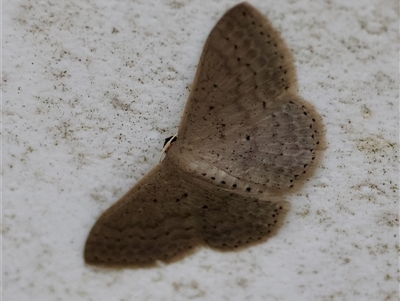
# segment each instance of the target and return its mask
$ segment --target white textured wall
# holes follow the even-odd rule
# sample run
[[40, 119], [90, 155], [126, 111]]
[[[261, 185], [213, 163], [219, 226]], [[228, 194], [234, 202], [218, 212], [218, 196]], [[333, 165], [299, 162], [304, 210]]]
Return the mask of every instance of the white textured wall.
[[203, 44], [210, 30], [225, 11], [238, 2], [226, 0], [209, 1], [116, 1], [63, 1], [5, 0], [3, 4], [3, 182], [3, 301], [54, 300], [328, 300], [398, 300], [398, 112], [398, 3], [394, 0], [330, 1], [292, 0], [280, 1], [251, 1], [282, 34], [294, 54], [301, 95], [316, 106], [324, 120], [328, 145], [322, 165], [299, 193], [288, 197], [293, 206], [284, 226], [275, 237], [265, 243], [237, 253], [223, 253], [202, 249], [181, 261], [164, 267], [145, 270], [109, 270], [85, 266], [82, 255], [85, 239], [96, 218], [123, 194], [157, 162], [164, 138], [176, 132]]

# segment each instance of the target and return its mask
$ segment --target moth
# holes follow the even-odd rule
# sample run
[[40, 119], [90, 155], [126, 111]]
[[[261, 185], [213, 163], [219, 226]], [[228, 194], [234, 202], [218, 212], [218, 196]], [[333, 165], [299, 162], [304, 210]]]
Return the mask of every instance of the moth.
[[101, 215], [91, 230], [86, 242], [84, 256], [86, 263], [93, 265], [143, 267], [154, 266], [160, 261], [167, 263], [175, 261], [203, 246], [222, 251], [238, 250], [265, 241], [278, 231], [290, 206], [283, 196], [296, 190], [308, 179], [319, 162], [324, 145], [324, 136], [321, 118], [312, 106], [298, 95], [296, 75], [291, 53], [278, 33], [264, 16], [249, 4], [241, 3], [225, 13], [212, 30], [206, 41], [187, 103], [174, 141], [167, 146], [165, 158], [119, 200]]

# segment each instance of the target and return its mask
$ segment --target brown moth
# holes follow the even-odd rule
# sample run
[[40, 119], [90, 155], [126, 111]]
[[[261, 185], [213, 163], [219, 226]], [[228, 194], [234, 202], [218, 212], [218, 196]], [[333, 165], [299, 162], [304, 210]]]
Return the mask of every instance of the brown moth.
[[101, 215], [93, 227], [87, 239], [84, 253], [85, 263], [106, 266], [122, 266], [143, 267], [156, 265], [157, 261], [172, 262], [193, 251], [199, 246], [207, 246], [217, 250], [236, 250], [265, 240], [274, 235], [282, 224], [289, 206], [282, 195], [295, 191], [312, 173], [319, 161], [324, 145], [323, 128], [320, 117], [311, 105], [298, 96], [295, 71], [290, 51], [278, 33], [258, 11], [247, 3], [242, 3], [229, 10], [219, 21], [211, 32], [205, 44], [191, 90], [178, 131], [177, 140], [169, 146], [165, 159], [156, 166], [117, 202]]

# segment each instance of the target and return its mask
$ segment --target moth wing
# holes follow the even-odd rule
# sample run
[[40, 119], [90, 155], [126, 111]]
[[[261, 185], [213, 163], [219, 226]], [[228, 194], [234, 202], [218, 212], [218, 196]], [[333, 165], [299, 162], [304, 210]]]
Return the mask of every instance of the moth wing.
[[236, 123], [238, 116], [245, 118], [254, 109], [261, 110], [269, 101], [273, 101], [284, 93], [297, 93], [296, 77], [291, 55], [289, 50], [279, 35], [266, 19], [255, 9], [247, 3], [242, 3], [229, 10], [218, 22], [209, 35], [204, 46], [190, 94], [178, 132], [179, 139], [190, 143], [202, 140], [209, 130], [217, 130], [229, 121]]
[[[225, 173], [239, 182], [249, 191], [254, 191], [253, 187], [279, 194], [294, 188], [310, 175], [318, 160], [323, 143], [323, 132], [320, 117], [313, 107], [296, 95], [297, 86], [295, 72], [290, 51], [278, 34], [270, 24], [259, 12], [249, 5], [245, 3], [234, 7], [226, 13], [213, 29], [206, 42], [200, 61], [192, 89], [179, 128], [177, 146], [181, 154], [191, 157], [191, 161], [204, 162], [209, 165], [208, 170], [214, 168]], [[220, 183], [215, 184], [224, 187]]]
[[86, 243], [84, 254], [85, 261], [89, 264], [108, 266], [123, 266], [142, 267], [153, 266], [159, 261], [169, 262], [174, 261], [190, 253], [200, 245], [205, 245], [222, 250], [238, 248], [264, 240], [274, 234], [282, 222], [288, 207], [288, 203], [279, 201], [267, 202], [252, 197], [244, 198], [239, 195], [227, 192], [207, 183], [194, 181], [183, 172], [179, 171], [166, 159], [154, 168], [126, 194], [117, 202], [101, 215], [91, 230]]
[[129, 265], [134, 266], [152, 266], [159, 260], [168, 262], [191, 250], [199, 242], [196, 216], [193, 215], [194, 205], [187, 196], [190, 186], [182, 177], [180, 173], [165, 161], [156, 166], [127, 193], [118, 201], [102, 214], [93, 227], [87, 239], [84, 253], [85, 261], [90, 264], [109, 266]]

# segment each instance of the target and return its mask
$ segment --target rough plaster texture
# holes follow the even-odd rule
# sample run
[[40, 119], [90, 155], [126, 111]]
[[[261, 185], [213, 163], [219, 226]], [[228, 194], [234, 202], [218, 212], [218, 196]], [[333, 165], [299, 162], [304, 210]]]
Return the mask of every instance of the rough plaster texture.
[[284, 226], [277, 235], [266, 243], [235, 253], [222, 253], [203, 249], [179, 262], [159, 268], [136, 270], [108, 270], [85, 266], [82, 255], [84, 243], [89, 230], [99, 215], [122, 195], [157, 162], [164, 138], [176, 132], [204, 41], [218, 18], [237, 1], [51, 1], [18, 0], [3, 2], [3, 229], [3, 300], [333, 300], [398, 300], [398, 108], [398, 2], [393, 0], [331, 1], [251, 1], [281, 33], [294, 55], [301, 96], [313, 103], [324, 119], [328, 146], [321, 167], [300, 192], [288, 197], [292, 205]]

